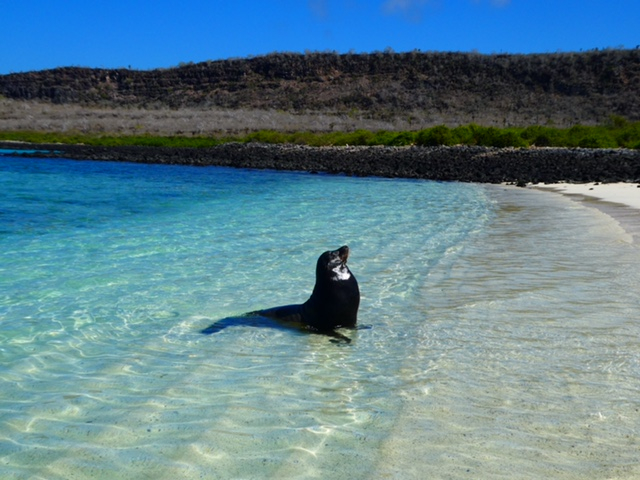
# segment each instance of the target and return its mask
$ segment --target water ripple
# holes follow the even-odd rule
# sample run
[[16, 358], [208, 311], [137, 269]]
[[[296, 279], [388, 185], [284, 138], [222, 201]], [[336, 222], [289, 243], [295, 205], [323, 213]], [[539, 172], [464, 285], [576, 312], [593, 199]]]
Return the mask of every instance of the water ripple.
[[[639, 282], [637, 246], [620, 240], [624, 233], [608, 216], [546, 193], [471, 185], [197, 168], [4, 159], [2, 209], [13, 214], [0, 216], [0, 376], [0, 459], [5, 475], [16, 477], [303, 478], [327, 476], [350, 478], [544, 478], [632, 478], [640, 474], [636, 466], [640, 376], [636, 288]], [[260, 308], [304, 301], [312, 290], [315, 261], [321, 251], [347, 243], [353, 248], [350, 262], [363, 290], [359, 322], [371, 328], [349, 332], [354, 342], [341, 348], [322, 336], [275, 328], [236, 326], [206, 337], [198, 332], [217, 320]]]

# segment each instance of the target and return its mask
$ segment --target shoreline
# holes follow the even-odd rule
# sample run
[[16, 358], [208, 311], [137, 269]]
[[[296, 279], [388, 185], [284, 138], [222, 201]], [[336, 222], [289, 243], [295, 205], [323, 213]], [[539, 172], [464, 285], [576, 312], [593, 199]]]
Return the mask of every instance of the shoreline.
[[552, 193], [558, 193], [590, 207], [595, 208], [617, 221], [620, 225], [633, 239], [634, 243], [640, 242], [640, 184], [626, 182], [606, 183], [589, 182], [582, 184], [561, 183], [541, 185], [530, 185], [529, 188]]
[[377, 146], [313, 147], [289, 144], [227, 143], [215, 147], [197, 148], [125, 146], [103, 147], [80, 145], [0, 142], [0, 149], [7, 149], [13, 155], [29, 157], [128, 162], [155, 164], [202, 166], [217, 166], [241, 168], [301, 171], [358, 176], [367, 176], [501, 184], [512, 183], [519, 185], [568, 182], [575, 183], [600, 182], [604, 183], [625, 182], [640, 182], [640, 150], [619, 149], [551, 148], [503, 148], [468, 146], [438, 147], [389, 147]]
[[355, 176], [366, 176], [516, 185], [565, 195], [594, 207], [615, 219], [636, 241], [640, 241], [640, 150], [617, 149], [551, 148], [500, 148], [467, 146], [439, 147], [368, 147], [356, 146], [334, 147], [314, 147], [286, 144], [230, 143], [208, 148], [145, 147], [141, 146], [97, 147], [82, 145], [22, 143], [3, 141], [0, 145], [7, 155], [35, 158], [59, 158], [77, 160], [109, 161], [154, 164], [197, 166], [217, 166], [239, 168], [297, 171]]
[[640, 210], [640, 184], [619, 182], [613, 183], [608, 183], [588, 182], [590, 183], [577, 184], [561, 183], [541, 185], [533, 185], [532, 187], [537, 189], [557, 192], [570, 197], [583, 197], [595, 199], [601, 202], [612, 204], [616, 204], [638, 210]]

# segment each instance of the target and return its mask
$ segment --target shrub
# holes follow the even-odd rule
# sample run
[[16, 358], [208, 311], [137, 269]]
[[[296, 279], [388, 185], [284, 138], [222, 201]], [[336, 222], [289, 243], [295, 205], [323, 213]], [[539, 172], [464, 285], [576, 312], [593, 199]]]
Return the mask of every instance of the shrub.
[[524, 129], [521, 133], [521, 138], [525, 140], [529, 145], [533, 145], [541, 147], [561, 146], [563, 143], [561, 130], [543, 126], [532, 126]]
[[376, 132], [371, 139], [372, 145], [392, 145], [397, 134], [397, 132], [392, 132], [385, 130], [381, 130]]
[[528, 146], [528, 142], [525, 141], [521, 136], [519, 131], [513, 129], [509, 129], [505, 131], [501, 131], [497, 134], [492, 146], [504, 148], [505, 147], [516, 147], [520, 148]]
[[301, 145], [317, 146], [321, 146], [323, 143], [320, 136], [311, 132], [295, 132], [287, 136], [287, 143], [291, 143]]
[[353, 132], [345, 135], [345, 144], [362, 146], [369, 145], [374, 135], [372, 132], [365, 130], [357, 130]]
[[386, 144], [392, 146], [404, 146], [411, 145], [415, 143], [415, 134], [411, 132], [403, 132], [395, 134], [391, 139], [391, 142]]
[[619, 129], [614, 129], [610, 132], [613, 137], [618, 145], [622, 147], [630, 148], [634, 148], [633, 145], [640, 140], [640, 121], [635, 123], [630, 123]]
[[586, 137], [589, 133], [588, 127], [580, 125], [576, 125], [565, 131], [564, 142], [565, 146], [574, 147], [578, 147], [582, 139]]
[[454, 144], [454, 138], [450, 129], [444, 125], [440, 125], [435, 127], [418, 132], [416, 139], [416, 145], [429, 146], [452, 145]]
[[594, 132], [585, 136], [578, 141], [578, 146], [584, 148], [616, 148], [618, 145], [616, 141], [608, 135], [603, 133], [598, 134]]
[[608, 121], [608, 127], [614, 129], [623, 129], [628, 127], [630, 123], [625, 117], [617, 115], [610, 115]]
[[451, 130], [452, 138], [453, 136], [452, 145], [460, 144], [469, 145], [474, 145], [477, 143], [475, 137], [474, 130], [477, 126], [472, 124], [470, 125], [457, 127]]
[[275, 144], [278, 143], [287, 143], [287, 139], [283, 133], [271, 130], [263, 130], [256, 132], [252, 133], [246, 136], [244, 140], [246, 142], [255, 142]]
[[274, 144], [292, 143], [316, 146], [331, 145], [380, 145], [399, 146], [416, 144], [423, 146], [454, 145], [458, 144], [500, 147], [525, 147], [530, 145], [563, 147], [610, 148], [622, 147], [640, 149], [640, 122], [630, 122], [621, 117], [611, 117], [608, 123], [598, 126], [577, 125], [568, 129], [560, 129], [548, 126], [532, 126], [525, 128], [510, 128], [502, 129], [471, 124], [451, 129], [443, 125], [417, 131], [378, 131], [358, 130], [351, 132], [316, 133], [307, 131], [288, 133], [275, 130], [263, 130], [236, 137], [192, 136], [154, 136], [149, 134], [135, 135], [106, 135], [81, 133], [73, 131], [63, 132], [9, 131], [0, 132], [0, 140], [15, 140], [33, 143], [46, 143], [83, 144], [99, 146], [118, 146], [135, 145], [165, 147], [208, 147], [231, 141], [250, 142], [260, 142]]

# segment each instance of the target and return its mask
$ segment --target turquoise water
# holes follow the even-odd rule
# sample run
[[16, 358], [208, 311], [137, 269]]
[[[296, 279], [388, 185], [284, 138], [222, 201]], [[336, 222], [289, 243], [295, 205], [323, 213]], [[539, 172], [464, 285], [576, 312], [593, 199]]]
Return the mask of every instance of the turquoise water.
[[0, 156], [9, 156], [17, 154], [45, 154], [50, 155], [54, 152], [45, 150], [36, 150], [16, 149], [0, 148]]
[[[2, 158], [0, 164], [0, 470], [3, 478], [631, 478], [639, 477], [640, 354], [637, 287], [640, 283], [638, 246], [611, 217], [555, 194], [483, 185], [376, 179], [226, 169]], [[256, 309], [305, 301], [313, 287], [315, 260], [324, 250], [350, 245], [350, 267], [359, 280], [362, 295], [360, 323], [371, 328], [350, 332], [350, 345], [335, 345], [328, 337], [279, 328], [258, 328], [239, 324], [207, 337], [198, 332], [219, 319]]]

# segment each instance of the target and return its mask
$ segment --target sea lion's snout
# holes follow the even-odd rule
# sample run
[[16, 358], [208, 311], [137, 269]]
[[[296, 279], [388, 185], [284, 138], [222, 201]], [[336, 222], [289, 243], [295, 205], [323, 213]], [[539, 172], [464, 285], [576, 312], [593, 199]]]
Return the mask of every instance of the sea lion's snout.
[[349, 255], [349, 248], [347, 245], [343, 246], [338, 250], [338, 254], [342, 263], [346, 263]]
[[339, 271], [335, 269], [340, 269], [340, 271], [348, 271], [346, 265], [349, 254], [349, 247], [345, 245], [336, 250], [324, 252], [318, 260], [317, 266], [319, 272], [321, 270]]

